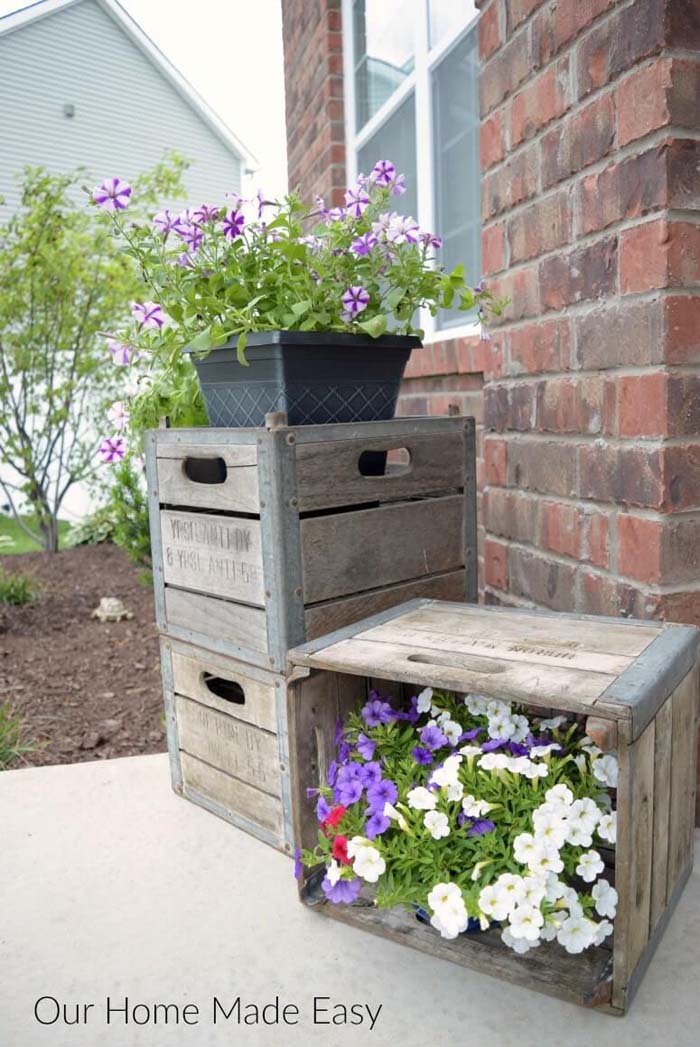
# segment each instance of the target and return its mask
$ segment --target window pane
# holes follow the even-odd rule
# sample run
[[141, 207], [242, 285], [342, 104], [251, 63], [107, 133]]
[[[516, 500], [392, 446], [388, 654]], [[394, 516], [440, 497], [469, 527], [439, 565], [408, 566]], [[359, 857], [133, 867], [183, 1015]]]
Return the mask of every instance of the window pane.
[[[467, 279], [472, 285], [480, 280], [480, 189], [478, 92], [477, 85], [478, 59], [476, 29], [475, 25], [444, 57], [432, 74], [432, 86], [436, 232], [443, 238], [443, 247], [438, 257], [448, 270], [461, 262], [465, 267]], [[469, 316], [456, 310], [441, 311], [437, 323], [442, 327], [465, 321]]]
[[356, 125], [358, 132], [412, 71], [414, 62], [414, 19], [416, 11], [414, 0], [353, 0], [353, 22], [355, 69]]
[[474, 5], [470, 0], [428, 0], [429, 8], [429, 46], [433, 47], [468, 23], [475, 14]]
[[368, 175], [376, 162], [381, 159], [389, 160], [394, 163], [398, 172], [406, 175], [407, 191], [402, 195], [391, 198], [390, 208], [402, 214], [417, 217], [416, 130], [414, 97], [413, 91], [395, 112], [391, 114], [375, 133], [357, 153], [357, 171]]

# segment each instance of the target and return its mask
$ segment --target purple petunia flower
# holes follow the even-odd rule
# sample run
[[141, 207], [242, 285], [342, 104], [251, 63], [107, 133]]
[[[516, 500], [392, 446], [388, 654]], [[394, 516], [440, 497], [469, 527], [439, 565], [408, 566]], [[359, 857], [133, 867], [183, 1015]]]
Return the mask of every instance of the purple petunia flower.
[[355, 762], [351, 762], [342, 765], [339, 767], [336, 778], [336, 784], [340, 785], [359, 779], [359, 775], [360, 765]]
[[415, 762], [422, 765], [430, 765], [433, 761], [433, 755], [428, 749], [417, 746], [412, 751], [412, 756]]
[[396, 177], [396, 170], [395, 166], [392, 162], [385, 160], [380, 160], [375, 164], [369, 177], [371, 181], [384, 188], [390, 186]]
[[133, 347], [125, 343], [110, 338], [107, 341], [108, 348], [112, 356], [113, 363], [118, 366], [127, 366], [135, 359], [137, 355]]
[[382, 772], [380, 763], [376, 761], [371, 761], [360, 766], [358, 778], [362, 785], [367, 789], [381, 780]]
[[360, 732], [358, 736], [357, 745], [357, 752], [366, 760], [371, 760], [374, 754], [377, 742], [367, 737], [364, 733]]
[[427, 247], [431, 247], [438, 249], [442, 247], [442, 239], [434, 234], [427, 232], [422, 232], [419, 237], [420, 241]]
[[177, 256], [175, 263], [178, 266], [182, 268], [191, 268], [195, 266], [195, 261], [192, 255], [188, 252], [184, 252]]
[[203, 240], [203, 233], [200, 227], [193, 224], [181, 232], [181, 236], [183, 240], [187, 245], [189, 254], [192, 255], [197, 252]]
[[202, 223], [218, 220], [221, 214], [221, 208], [213, 205], [202, 204], [194, 210], [193, 215], [194, 218], [197, 222]]
[[352, 318], [365, 309], [370, 301], [370, 295], [361, 285], [349, 286], [342, 296], [341, 301], [343, 308], [345, 314]]
[[241, 235], [245, 222], [242, 212], [235, 210], [230, 210], [224, 217], [222, 225], [224, 235], [229, 238], [234, 239]]
[[131, 309], [132, 314], [141, 327], [156, 327], [160, 329], [164, 326], [165, 320], [165, 316], [160, 305], [151, 301], [143, 303], [131, 302]]
[[346, 764], [351, 754], [351, 747], [348, 742], [343, 741], [338, 747], [337, 753], [338, 761], [342, 764]]
[[389, 703], [378, 698], [374, 698], [367, 702], [361, 711], [362, 718], [369, 727], [373, 727], [383, 724], [387, 724], [391, 722], [395, 719], [395, 714]]
[[477, 736], [484, 728], [480, 727], [476, 727], [469, 731], [463, 732], [460, 737], [459, 742], [462, 743], [466, 741], [473, 741]]
[[383, 812], [385, 803], [394, 804], [398, 796], [398, 791], [394, 782], [389, 779], [382, 779], [373, 785], [367, 790], [367, 800], [370, 810]]
[[106, 180], [92, 192], [92, 197], [95, 203], [107, 210], [116, 211], [123, 210], [127, 207], [132, 191], [131, 185], [115, 176]]
[[343, 903], [350, 904], [356, 900], [359, 895], [361, 887], [361, 880], [357, 878], [351, 880], [345, 879], [339, 879], [333, 886], [326, 875], [322, 883], [322, 888], [328, 900], [335, 904]]
[[365, 834], [368, 839], [373, 840], [378, 836], [385, 832], [391, 825], [391, 820], [380, 811], [378, 810], [372, 812], [365, 825]]
[[341, 207], [334, 207], [326, 212], [326, 216], [328, 221], [339, 221], [345, 218], [347, 213], [345, 208]]
[[301, 849], [296, 846], [294, 854], [294, 875], [297, 880], [301, 879], [303, 868], [301, 860]]
[[153, 226], [167, 238], [170, 231], [176, 229], [178, 222], [178, 215], [172, 213], [169, 209], [160, 212], [153, 217]]
[[414, 218], [410, 216], [399, 216], [392, 221], [386, 232], [388, 240], [395, 244], [410, 243], [417, 243], [419, 238], [420, 232], [418, 224]]
[[323, 795], [319, 795], [316, 807], [316, 815], [319, 822], [325, 821], [325, 819], [329, 816], [331, 809], [326, 799]]
[[467, 831], [467, 836], [481, 836], [492, 832], [495, 828], [495, 823], [488, 819], [475, 819]]
[[430, 725], [423, 727], [420, 733], [420, 739], [424, 746], [431, 750], [436, 750], [448, 744], [448, 740], [445, 734], [435, 725]]
[[347, 807], [359, 801], [362, 795], [363, 787], [359, 779], [355, 778], [341, 783], [337, 783], [334, 792], [334, 798], [337, 803]]
[[353, 241], [350, 247], [350, 251], [359, 256], [363, 256], [369, 254], [370, 250], [377, 245], [378, 241], [376, 236], [371, 232], [367, 232]]
[[369, 195], [363, 186], [358, 184], [357, 186], [348, 189], [345, 194], [345, 202], [347, 206], [347, 212], [356, 218], [359, 218], [370, 203], [370, 199]]
[[342, 741], [344, 728], [344, 722], [339, 716], [336, 720], [334, 732], [334, 743], [336, 746]]
[[125, 456], [125, 451], [126, 447], [124, 439], [118, 436], [109, 438], [105, 438], [97, 451], [104, 463], [113, 463], [122, 460]]
[[481, 744], [481, 751], [485, 753], [492, 752], [505, 747], [508, 743], [508, 739], [503, 738], [501, 739], [490, 739]]
[[327, 782], [328, 786], [332, 788], [335, 784], [338, 770], [338, 766], [336, 761], [331, 761], [328, 767], [327, 774]]
[[506, 746], [511, 755], [518, 757], [519, 756], [527, 756], [529, 752], [529, 746], [518, 743], [509, 741]]
[[391, 187], [391, 191], [392, 195], [399, 196], [404, 194], [407, 190], [405, 175], [399, 174], [395, 178]]

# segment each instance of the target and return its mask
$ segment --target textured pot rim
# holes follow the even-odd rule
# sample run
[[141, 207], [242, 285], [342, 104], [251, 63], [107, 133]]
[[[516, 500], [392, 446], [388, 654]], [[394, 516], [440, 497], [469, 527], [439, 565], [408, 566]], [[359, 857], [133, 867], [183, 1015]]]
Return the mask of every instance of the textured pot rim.
[[[253, 332], [248, 335], [246, 347], [273, 345], [309, 348], [351, 348], [359, 346], [369, 346], [383, 348], [398, 348], [409, 349], [421, 347], [423, 343], [418, 336], [385, 334], [375, 338], [369, 335], [360, 333], [324, 331], [310, 332], [277, 329], [272, 331]], [[227, 342], [206, 351], [207, 356], [222, 350], [236, 349], [238, 336], [234, 336]], [[193, 355], [198, 355], [203, 351], [185, 347], [182, 352]]]

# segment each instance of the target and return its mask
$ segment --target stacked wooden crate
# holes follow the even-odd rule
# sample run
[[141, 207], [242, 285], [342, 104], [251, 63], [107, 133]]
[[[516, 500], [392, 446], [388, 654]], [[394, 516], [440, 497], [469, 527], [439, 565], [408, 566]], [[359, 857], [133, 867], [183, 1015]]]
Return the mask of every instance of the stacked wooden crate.
[[476, 528], [474, 423], [465, 418], [401, 419], [386, 422], [288, 428], [283, 418], [271, 417], [265, 429], [156, 430], [147, 435], [147, 459], [157, 621], [160, 629], [167, 726], [173, 785], [178, 792], [285, 851], [292, 851], [293, 837], [286, 712], [287, 655], [289, 648], [416, 596], [467, 601], [476, 597]]

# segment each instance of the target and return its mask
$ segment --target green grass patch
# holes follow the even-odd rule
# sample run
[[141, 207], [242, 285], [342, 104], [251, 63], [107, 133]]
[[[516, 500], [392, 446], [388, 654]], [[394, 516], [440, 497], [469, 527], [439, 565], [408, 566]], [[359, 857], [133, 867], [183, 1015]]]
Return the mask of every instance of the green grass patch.
[[[14, 517], [0, 514], [0, 555], [9, 554], [17, 554], [40, 551], [42, 545], [37, 541], [33, 541], [22, 529]], [[67, 521], [59, 520], [59, 545], [62, 549], [66, 544], [66, 540], [71, 524]], [[21, 518], [31, 530], [38, 531], [34, 517], [28, 515]]]
[[21, 606], [33, 603], [37, 599], [39, 592], [38, 584], [31, 576], [17, 572], [9, 572], [0, 566], [0, 605]]
[[24, 754], [36, 749], [36, 744], [26, 737], [24, 729], [24, 722], [21, 716], [12, 710], [8, 703], [2, 703], [0, 707], [0, 771], [7, 769]]

